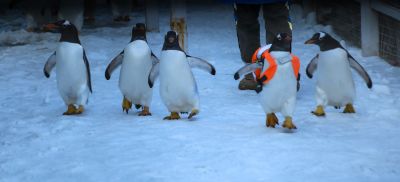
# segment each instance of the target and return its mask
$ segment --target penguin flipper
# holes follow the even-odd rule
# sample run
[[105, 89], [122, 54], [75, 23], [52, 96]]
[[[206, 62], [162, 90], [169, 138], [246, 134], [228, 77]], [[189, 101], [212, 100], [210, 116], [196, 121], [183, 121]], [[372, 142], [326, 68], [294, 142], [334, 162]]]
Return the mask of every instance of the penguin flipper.
[[109, 80], [113, 71], [121, 65], [123, 59], [124, 53], [124, 51], [123, 51], [115, 57], [109, 64], [106, 69], [105, 73], [105, 77], [108, 81]]
[[314, 77], [313, 76], [313, 74], [317, 68], [318, 61], [319, 55], [317, 54], [310, 62], [307, 66], [306, 71], [307, 76], [310, 78]]
[[361, 65], [349, 54], [348, 53], [348, 58], [350, 65], [350, 67], [354, 69], [364, 80], [366, 83], [368, 88], [372, 88], [372, 86], [373, 84], [371, 79], [369, 75]]
[[155, 53], [151, 52], [151, 57], [153, 65], [160, 63], [159, 62], [159, 60], [157, 56], [153, 54]]
[[154, 82], [157, 77], [158, 77], [159, 73], [159, 65], [161, 64], [157, 63], [153, 65], [150, 71], [150, 73], [148, 79], [148, 83], [150, 88], [152, 88], [154, 86]]
[[247, 74], [248, 73], [254, 72], [257, 69], [262, 69], [263, 67], [263, 63], [259, 62], [255, 62], [257, 63], [247, 64], [238, 70], [234, 75], [234, 79], [237, 80], [243, 75]]
[[56, 64], [56, 52], [54, 52], [47, 60], [44, 67], [43, 71], [46, 77], [49, 78], [50, 76], [50, 74], [52, 70]]
[[204, 70], [208, 72], [212, 75], [215, 75], [216, 73], [215, 67], [211, 64], [205, 60], [200, 58], [189, 56], [191, 55], [187, 55], [187, 57], [189, 64], [192, 68], [198, 68]]
[[83, 58], [86, 68], [87, 80], [87, 84], [91, 93], [92, 93], [91, 77], [90, 71], [90, 67], [89, 62], [86, 55], [85, 50], [83, 50]]

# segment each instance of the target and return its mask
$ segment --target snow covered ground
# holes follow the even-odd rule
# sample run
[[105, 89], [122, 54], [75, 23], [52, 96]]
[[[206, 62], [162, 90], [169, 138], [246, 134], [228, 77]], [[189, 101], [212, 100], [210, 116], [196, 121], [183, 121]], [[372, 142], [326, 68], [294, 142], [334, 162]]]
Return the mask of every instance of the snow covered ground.
[[[128, 43], [132, 24], [145, 20], [141, 14], [135, 14], [129, 26], [101, 26], [84, 29], [80, 36], [87, 53], [91, 66], [94, 93], [90, 97], [86, 112], [80, 116], [62, 116], [66, 108], [58, 94], [54, 71], [49, 79], [45, 78], [42, 71], [46, 59], [55, 49], [59, 35], [48, 33], [39, 34], [8, 30], [0, 32], [0, 125], [0, 182], [21, 181], [353, 181], [400, 181], [400, 70], [389, 65], [377, 57], [362, 57], [360, 49], [348, 45], [350, 52], [368, 71], [374, 83], [373, 89], [369, 90], [359, 76], [354, 74], [358, 98], [354, 103], [357, 114], [343, 114], [332, 108], [326, 108], [327, 116], [319, 119], [309, 113], [315, 106], [314, 91], [316, 82], [305, 77], [305, 68], [309, 61], [318, 51], [317, 47], [303, 44], [314, 32], [322, 30], [331, 32], [330, 27], [312, 24], [312, 19], [294, 18], [294, 52], [302, 61], [301, 71], [303, 75], [294, 120], [298, 129], [290, 133], [280, 127], [273, 129], [265, 127], [265, 114], [257, 100], [256, 92], [237, 90], [238, 81], [233, 80], [233, 73], [242, 66], [237, 42], [231, 5], [216, 4], [207, 8], [197, 5], [190, 6], [188, 10], [189, 54], [209, 60], [218, 69], [215, 77], [201, 71], [194, 70], [200, 93], [201, 111], [195, 120], [163, 121], [163, 117], [169, 114], [160, 99], [157, 82], [154, 91], [154, 96], [151, 109], [153, 117], [138, 117], [137, 112], [123, 113], [121, 106], [122, 97], [118, 88], [118, 71], [108, 82], [103, 75], [108, 62]], [[160, 52], [164, 34], [168, 29], [168, 9], [162, 9], [160, 22], [161, 32], [148, 34], [149, 44], [157, 56]], [[7, 19], [2, 21], [20, 21]]]

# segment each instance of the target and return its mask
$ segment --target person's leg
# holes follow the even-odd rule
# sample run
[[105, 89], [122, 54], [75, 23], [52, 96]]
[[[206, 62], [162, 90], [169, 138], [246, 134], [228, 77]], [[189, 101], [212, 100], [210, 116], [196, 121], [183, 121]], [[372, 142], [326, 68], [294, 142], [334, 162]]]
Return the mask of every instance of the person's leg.
[[239, 47], [241, 54], [242, 60], [246, 63], [251, 63], [251, 59], [252, 55], [256, 49], [260, 47], [260, 25], [258, 21], [259, 12], [260, 8], [260, 5], [254, 4], [235, 4], [236, 27]]
[[[260, 26], [258, 20], [260, 5], [248, 4], [235, 4], [235, 10], [236, 26], [238, 42], [242, 60], [245, 63], [251, 63], [251, 59], [252, 55], [256, 49], [260, 47]], [[240, 81], [239, 85], [239, 89], [244, 90], [253, 90], [256, 88], [257, 84], [254, 79], [251, 73], [247, 75], [246, 74], [245, 78]]]
[[130, 18], [129, 13], [131, 12], [132, 2], [131, 0], [111, 0], [111, 8], [114, 19], [114, 21], [119, 22], [126, 22], [130, 21]]
[[95, 19], [96, 0], [84, 0], [84, 19], [85, 23], [89, 23], [90, 24], [94, 23]]
[[[266, 40], [267, 44], [271, 44], [273, 40], [277, 33], [287, 33], [292, 34], [292, 28], [289, 21], [289, 10], [287, 5], [286, 7], [286, 3], [273, 3], [269, 4], [263, 4], [263, 15], [265, 22], [266, 36]], [[297, 90], [301, 89], [300, 88], [300, 74], [299, 74], [297, 82]]]
[[269, 4], [263, 4], [262, 7], [263, 11], [263, 15], [265, 22], [266, 35], [267, 43], [272, 43], [272, 42], [274, 38], [277, 33], [287, 33], [292, 34], [292, 32], [291, 28], [289, 24], [289, 10], [285, 3], [271, 3]]

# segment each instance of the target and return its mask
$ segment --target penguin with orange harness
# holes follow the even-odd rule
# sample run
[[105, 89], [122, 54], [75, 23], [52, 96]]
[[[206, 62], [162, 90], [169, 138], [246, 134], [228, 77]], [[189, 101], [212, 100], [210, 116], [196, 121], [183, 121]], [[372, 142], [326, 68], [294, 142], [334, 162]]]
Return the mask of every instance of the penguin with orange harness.
[[297, 91], [297, 81], [299, 74], [300, 62], [299, 58], [291, 54], [291, 48], [292, 36], [286, 33], [278, 33], [274, 39], [272, 45], [267, 45], [258, 49], [253, 55], [253, 63], [240, 68], [235, 74], [233, 79], [238, 80], [240, 76], [252, 72], [254, 72], [256, 76], [256, 81], [260, 84], [256, 90], [259, 95], [261, 104], [267, 116], [266, 121], [266, 126], [274, 128], [277, 125], [279, 125], [278, 119], [275, 113], [280, 112], [285, 118], [284, 122], [282, 126], [288, 129], [297, 129], [292, 120], [293, 113], [295, 108]]

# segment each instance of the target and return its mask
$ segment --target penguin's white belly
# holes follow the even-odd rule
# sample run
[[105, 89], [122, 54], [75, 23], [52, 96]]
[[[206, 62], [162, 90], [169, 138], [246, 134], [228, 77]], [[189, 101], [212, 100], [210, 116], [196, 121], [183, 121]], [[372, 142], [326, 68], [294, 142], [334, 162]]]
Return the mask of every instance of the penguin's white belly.
[[189, 65], [185, 54], [183, 52], [174, 50], [167, 50], [163, 51], [161, 55], [159, 75], [160, 79], [160, 94], [163, 101], [166, 106], [170, 112], [189, 112], [194, 108], [198, 109], [198, 93], [196, 83]]
[[[347, 52], [339, 48], [331, 50], [322, 52], [319, 55], [317, 70], [317, 100], [319, 99], [324, 100], [322, 104], [327, 104], [333, 106], [342, 106], [349, 103], [352, 103], [355, 95], [355, 88], [349, 63], [347, 55]], [[327, 98], [320, 98], [325, 97]]]
[[83, 59], [83, 50], [82, 46], [78, 44], [65, 42], [61, 42], [58, 47], [56, 53], [56, 73], [57, 83], [58, 89], [63, 99], [66, 104], [75, 104], [82, 105], [86, 103], [89, 92], [89, 89], [87, 85], [87, 79], [86, 66]]
[[124, 57], [122, 62], [120, 75], [119, 82], [119, 86], [122, 94], [135, 104], [138, 104], [146, 106], [150, 106], [151, 101], [152, 97], [152, 88], [149, 87], [148, 82], [148, 76], [150, 72], [152, 66], [151, 53], [150, 49], [145, 41], [134, 41], [127, 46], [124, 50]]
[[289, 62], [282, 65], [278, 65], [277, 71], [272, 79], [268, 83], [263, 86], [263, 90], [259, 94], [260, 100], [266, 114], [273, 112], [281, 112], [285, 115], [291, 116], [294, 110], [297, 91], [297, 82], [294, 73], [292, 64]]

